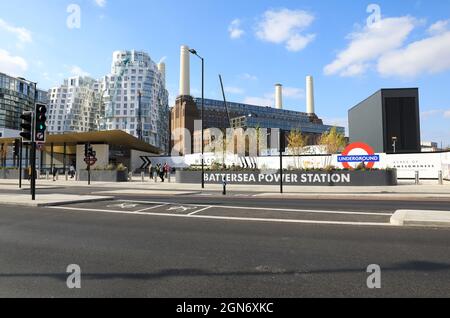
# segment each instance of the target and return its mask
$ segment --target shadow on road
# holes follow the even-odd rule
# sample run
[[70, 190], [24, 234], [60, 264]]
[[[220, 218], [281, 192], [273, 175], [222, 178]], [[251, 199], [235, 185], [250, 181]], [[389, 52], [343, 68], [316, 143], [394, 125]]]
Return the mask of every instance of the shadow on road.
[[[89, 280], [110, 280], [114, 279], [135, 280], [154, 280], [166, 278], [181, 277], [213, 277], [236, 276], [279, 276], [302, 275], [337, 274], [354, 273], [366, 273], [366, 268], [340, 269], [329, 269], [306, 271], [291, 271], [279, 269], [275, 269], [268, 266], [258, 268], [254, 271], [241, 271], [219, 272], [214, 272], [206, 270], [194, 269], [171, 269], [163, 270], [153, 273], [82, 273], [82, 278]], [[412, 272], [416, 271], [425, 272], [431, 272], [450, 271], [450, 264], [444, 263], [438, 263], [422, 261], [411, 261], [413, 262], [400, 263], [390, 267], [381, 267], [383, 273], [390, 272]], [[57, 273], [53, 274], [47, 273], [12, 273], [10, 274], [0, 274], [0, 279], [5, 278], [48, 278], [66, 281], [68, 273]]]

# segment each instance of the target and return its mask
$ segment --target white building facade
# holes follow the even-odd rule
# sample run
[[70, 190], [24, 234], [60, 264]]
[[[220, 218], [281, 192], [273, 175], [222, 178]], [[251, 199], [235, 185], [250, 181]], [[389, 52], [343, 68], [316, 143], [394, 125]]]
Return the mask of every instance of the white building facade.
[[97, 81], [91, 78], [78, 76], [64, 80], [64, 85], [50, 89], [48, 94], [50, 102], [48, 112], [48, 125], [49, 133], [54, 134], [77, 132], [82, 132], [97, 131], [99, 127], [100, 119], [103, 109], [100, 94], [94, 88]]
[[169, 98], [165, 80], [165, 63], [155, 64], [146, 52], [134, 51], [117, 51], [113, 53], [113, 59], [110, 74], [101, 79], [96, 85], [96, 91], [103, 96], [104, 114], [100, 119], [100, 130], [122, 130], [166, 152], [169, 152]]

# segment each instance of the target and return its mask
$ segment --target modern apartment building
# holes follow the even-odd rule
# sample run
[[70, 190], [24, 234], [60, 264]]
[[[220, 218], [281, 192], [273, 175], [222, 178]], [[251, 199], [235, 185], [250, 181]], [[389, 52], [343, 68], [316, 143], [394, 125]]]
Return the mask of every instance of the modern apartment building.
[[0, 129], [5, 136], [15, 137], [19, 135], [21, 128], [21, 122], [20, 117], [24, 111], [29, 111], [33, 110], [34, 101], [47, 104], [48, 100], [46, 91], [39, 90], [35, 91], [35, 83], [22, 78], [17, 78], [0, 72]]
[[103, 111], [101, 97], [99, 93], [93, 88], [97, 81], [91, 78], [79, 76], [65, 79], [63, 85], [50, 89], [48, 94], [50, 100], [48, 113], [49, 117], [48, 121], [49, 133], [54, 134], [77, 132], [82, 132], [97, 131], [99, 127], [100, 117]]
[[165, 63], [154, 63], [146, 52], [134, 51], [117, 51], [113, 53], [113, 59], [110, 74], [101, 79], [96, 85], [96, 91], [102, 95], [105, 107], [104, 116], [102, 116], [100, 126], [101, 130], [122, 130], [166, 152], [169, 152], [169, 114], [168, 93], [165, 82]]

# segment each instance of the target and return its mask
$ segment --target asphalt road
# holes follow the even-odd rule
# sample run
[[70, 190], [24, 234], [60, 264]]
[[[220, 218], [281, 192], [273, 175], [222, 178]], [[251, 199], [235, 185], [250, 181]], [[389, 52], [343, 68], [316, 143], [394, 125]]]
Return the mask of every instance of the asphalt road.
[[[340, 225], [263, 222], [251, 219], [255, 217], [323, 220], [348, 218], [365, 222], [367, 218], [382, 223], [388, 219], [387, 214], [398, 206], [406, 207], [409, 202], [317, 201], [265, 199], [203, 197], [195, 196], [165, 196], [145, 198], [155, 203], [133, 203], [134, 199], [143, 202], [143, 196], [118, 196], [117, 201], [76, 205], [54, 208], [28, 208], [0, 206], [0, 297], [265, 297], [450, 297], [450, 229], [401, 228], [384, 226]], [[333, 211], [379, 211], [380, 215], [365, 215], [270, 211], [275, 205], [287, 209], [319, 209]], [[82, 289], [68, 289], [66, 267], [71, 264], [80, 265], [82, 273]], [[374, 263], [381, 267], [382, 289], [367, 289], [367, 267]], [[177, 210], [180, 204], [186, 207], [196, 207], [186, 211]], [[245, 220], [233, 219], [234, 215], [245, 216]], [[225, 219], [207, 218], [221, 214]], [[437, 203], [433, 207], [440, 208], [447, 203]], [[223, 206], [248, 207], [229, 209]], [[203, 205], [212, 207], [203, 211]], [[190, 218], [188, 213], [197, 213]]]

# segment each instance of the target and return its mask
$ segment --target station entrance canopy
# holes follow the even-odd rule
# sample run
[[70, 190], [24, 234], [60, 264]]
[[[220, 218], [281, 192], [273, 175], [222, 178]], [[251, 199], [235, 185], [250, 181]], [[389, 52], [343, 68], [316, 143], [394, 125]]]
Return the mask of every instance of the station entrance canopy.
[[[46, 152], [50, 153], [53, 145], [53, 152], [63, 154], [72, 155], [76, 155], [76, 146], [88, 143], [95, 144], [107, 144], [111, 146], [116, 146], [148, 153], [152, 153], [156, 155], [161, 154], [161, 150], [151, 145], [144, 142], [125, 132], [120, 130], [114, 130], [112, 131], [103, 131], [95, 132], [77, 133], [61, 134], [49, 135], [43, 149]], [[10, 145], [14, 144], [15, 138], [0, 138], [0, 144], [6, 144]]]

